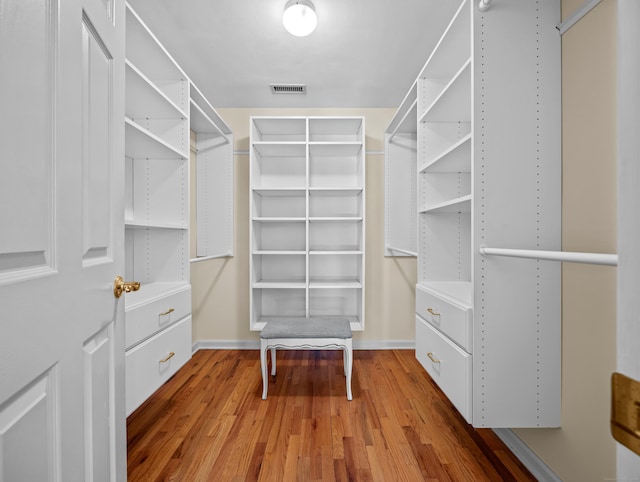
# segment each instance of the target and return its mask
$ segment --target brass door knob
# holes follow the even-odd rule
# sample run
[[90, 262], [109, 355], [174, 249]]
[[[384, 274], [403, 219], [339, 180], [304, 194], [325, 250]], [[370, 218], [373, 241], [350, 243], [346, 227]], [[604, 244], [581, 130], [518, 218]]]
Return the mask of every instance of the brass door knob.
[[137, 291], [140, 289], [140, 282], [132, 281], [134, 282], [125, 282], [121, 276], [117, 276], [114, 280], [114, 295], [116, 298], [120, 298], [123, 292], [128, 293], [128, 292]]

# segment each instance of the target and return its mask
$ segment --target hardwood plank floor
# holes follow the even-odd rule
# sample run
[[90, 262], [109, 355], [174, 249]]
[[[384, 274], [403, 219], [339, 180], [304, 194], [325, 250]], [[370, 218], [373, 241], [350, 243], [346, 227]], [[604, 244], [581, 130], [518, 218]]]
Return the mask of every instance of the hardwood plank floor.
[[419, 364], [412, 350], [354, 351], [353, 382], [353, 401], [347, 401], [341, 351], [277, 351], [277, 377], [270, 377], [268, 399], [263, 402], [258, 350], [199, 350], [182, 369], [128, 418], [128, 473], [129, 481], [369, 481], [536, 481], [490, 429], [475, 430], [465, 422]]

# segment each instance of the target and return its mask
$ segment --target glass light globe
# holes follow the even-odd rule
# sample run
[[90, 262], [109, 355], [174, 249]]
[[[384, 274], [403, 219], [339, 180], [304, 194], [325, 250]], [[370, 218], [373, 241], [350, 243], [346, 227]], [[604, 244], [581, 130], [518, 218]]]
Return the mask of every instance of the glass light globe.
[[313, 4], [309, 1], [301, 0], [295, 0], [287, 3], [285, 9], [283, 16], [283, 23], [286, 30], [294, 36], [306, 36], [315, 30], [317, 23], [317, 18]]

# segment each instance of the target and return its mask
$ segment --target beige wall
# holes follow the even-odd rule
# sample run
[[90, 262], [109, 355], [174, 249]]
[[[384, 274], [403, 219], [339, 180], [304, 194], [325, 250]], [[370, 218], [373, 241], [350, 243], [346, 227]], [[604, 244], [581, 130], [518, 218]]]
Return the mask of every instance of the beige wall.
[[[219, 109], [220, 113], [234, 131], [236, 155], [235, 208], [235, 254], [233, 258], [192, 264], [194, 340], [224, 342], [257, 341], [257, 334], [249, 331], [248, 188], [249, 116], [254, 115], [362, 115], [366, 116], [367, 155], [366, 304], [366, 331], [355, 335], [355, 340], [362, 343], [414, 341], [414, 288], [416, 272], [415, 258], [387, 258], [383, 256], [384, 228], [383, 208], [384, 200], [383, 133], [393, 114], [394, 109], [286, 109]], [[616, 0], [605, 0], [563, 36], [563, 250], [616, 253], [616, 142], [615, 119]], [[563, 269], [563, 302], [562, 427], [558, 429], [519, 429], [514, 432], [565, 482], [594, 482], [615, 478], [615, 444], [609, 433], [609, 378], [615, 368], [616, 268], [565, 263]], [[562, 0], [563, 18], [583, 4], [583, 0]]]
[[[616, 1], [605, 0], [562, 36], [563, 116], [563, 249], [569, 251], [616, 253], [616, 243]], [[582, 482], [610, 480], [615, 478], [615, 445], [608, 428], [610, 405], [610, 377], [616, 365], [616, 268], [565, 263], [563, 267], [563, 303], [562, 428], [553, 430], [517, 430], [516, 434], [566, 482]], [[562, 0], [563, 18], [583, 4], [583, 0]]]
[[249, 117], [254, 115], [365, 115], [366, 139], [366, 180], [365, 287], [365, 331], [354, 333], [354, 343], [374, 347], [380, 342], [387, 345], [414, 341], [414, 288], [416, 281], [416, 258], [384, 258], [384, 131], [396, 109], [219, 109], [220, 114], [233, 131], [235, 144], [235, 257], [201, 262], [191, 265], [193, 293], [193, 341], [215, 341], [218, 346], [237, 346], [237, 342], [258, 341], [258, 334], [249, 331]]

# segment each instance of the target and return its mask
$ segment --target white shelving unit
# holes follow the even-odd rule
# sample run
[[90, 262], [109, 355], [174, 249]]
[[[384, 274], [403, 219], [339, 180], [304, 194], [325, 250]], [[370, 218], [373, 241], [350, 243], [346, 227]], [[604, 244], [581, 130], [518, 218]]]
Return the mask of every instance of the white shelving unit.
[[417, 151], [417, 82], [415, 82], [405, 97], [385, 132], [385, 256], [417, 256], [417, 183], [416, 179]]
[[272, 317], [344, 316], [350, 319], [352, 330], [364, 330], [364, 254], [365, 190], [364, 117], [252, 117], [250, 138], [251, 228], [251, 295], [250, 326], [252, 330], [261, 330]]
[[[517, 1], [492, 6], [486, 13], [479, 12], [476, 1], [463, 0], [395, 117], [416, 106], [416, 125], [409, 121], [394, 121], [388, 130], [387, 163], [396, 165], [400, 132], [417, 142], [414, 179], [395, 177], [387, 181], [388, 214], [400, 218], [397, 193], [417, 188], [415, 200], [417, 223], [416, 357], [468, 421], [478, 427], [547, 427], [560, 425], [561, 324], [560, 301], [560, 266], [552, 262], [487, 258], [478, 253], [481, 245], [550, 250], [560, 250], [560, 178], [560, 39], [555, 28], [560, 16], [559, 0]], [[401, 238], [394, 238], [398, 220], [387, 223], [387, 246], [407, 248], [407, 227], [400, 229]]]
[[[221, 212], [198, 223], [209, 229], [215, 223], [220, 239], [210, 240], [204, 235], [206, 253], [231, 255], [233, 206], [231, 189], [233, 185], [232, 134], [222, 120], [132, 8], [126, 5], [125, 161], [125, 278], [141, 282], [141, 290], [125, 295], [126, 376], [126, 411], [128, 415], [169, 378], [191, 357], [191, 302], [189, 238], [189, 172], [190, 128], [196, 131], [203, 169], [204, 201], [198, 203], [206, 214], [210, 204]], [[210, 177], [218, 177], [213, 185]], [[208, 186], [215, 186], [215, 194]]]
[[229, 256], [233, 256], [234, 237], [233, 233], [234, 211], [234, 194], [233, 133], [209, 102], [195, 85], [190, 83], [190, 128], [196, 135], [196, 199], [197, 239], [195, 256], [191, 252], [191, 262]]

